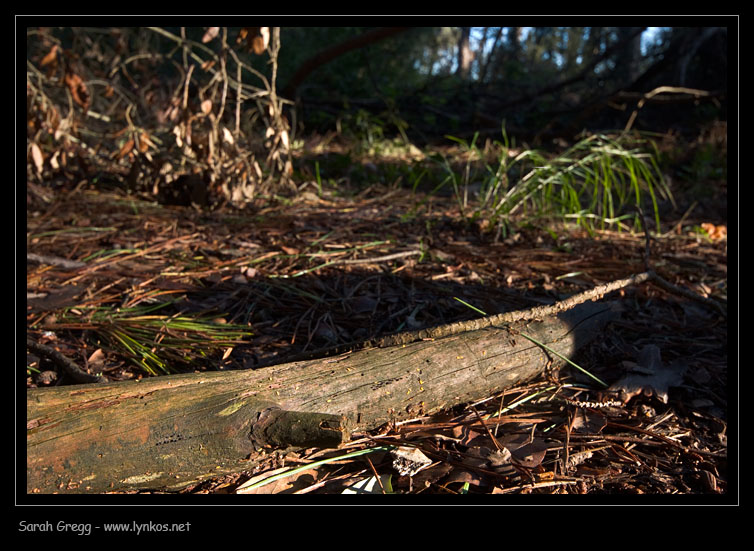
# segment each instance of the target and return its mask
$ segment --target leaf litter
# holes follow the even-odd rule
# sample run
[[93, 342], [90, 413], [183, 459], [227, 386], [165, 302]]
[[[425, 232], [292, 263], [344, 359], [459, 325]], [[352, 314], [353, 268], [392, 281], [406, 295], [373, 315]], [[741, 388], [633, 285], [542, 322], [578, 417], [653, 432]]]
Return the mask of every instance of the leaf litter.
[[[452, 199], [373, 187], [354, 197], [305, 198], [287, 204], [259, 201], [243, 211], [222, 209], [210, 213], [161, 205], [116, 192], [94, 191], [85, 187], [51, 197], [30, 210], [27, 222], [27, 327], [29, 336], [114, 381], [169, 372], [254, 368], [286, 361], [287, 357], [399, 331], [434, 326], [478, 316], [462, 301], [490, 314], [537, 305], [641, 270], [643, 236], [611, 231], [586, 232], [564, 227], [556, 233], [524, 228], [506, 240], [494, 242], [476, 226], [459, 222]], [[307, 450], [270, 455], [257, 471], [205, 482], [184, 490], [191, 493], [233, 492], [253, 477], [315, 463], [292, 493], [340, 493], [362, 480], [379, 476], [381, 484], [361, 484], [359, 491], [410, 493], [605, 493], [617, 494], [720, 493], [727, 492], [727, 321], [652, 284], [621, 290], [626, 311], [576, 360], [612, 386], [602, 391], [580, 372], [566, 367], [540, 381], [506, 390], [469, 409], [460, 405], [440, 414], [392, 424], [370, 434], [358, 434], [341, 450]], [[706, 242], [696, 233], [665, 233], [654, 245], [664, 278], [727, 300], [727, 245], [724, 239]], [[142, 320], [144, 350], [117, 347], [106, 338], [108, 324], [137, 325]], [[49, 359], [27, 355], [27, 386], [70, 383], [64, 374], [51, 381]], [[396, 468], [389, 450], [409, 447], [428, 459], [420, 470]], [[177, 322], [190, 318], [208, 324], [191, 330]], [[356, 457], [337, 460], [355, 449], [366, 452]]]

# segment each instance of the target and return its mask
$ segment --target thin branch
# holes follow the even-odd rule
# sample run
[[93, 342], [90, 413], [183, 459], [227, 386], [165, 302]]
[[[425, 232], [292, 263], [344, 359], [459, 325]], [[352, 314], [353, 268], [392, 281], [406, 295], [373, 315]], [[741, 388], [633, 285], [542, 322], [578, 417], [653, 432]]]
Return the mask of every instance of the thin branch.
[[75, 380], [80, 383], [105, 383], [109, 382], [107, 378], [101, 375], [93, 375], [85, 371], [74, 362], [60, 352], [51, 347], [38, 343], [32, 339], [27, 337], [27, 348], [31, 351], [48, 358], [53, 361], [56, 365], [62, 369]]

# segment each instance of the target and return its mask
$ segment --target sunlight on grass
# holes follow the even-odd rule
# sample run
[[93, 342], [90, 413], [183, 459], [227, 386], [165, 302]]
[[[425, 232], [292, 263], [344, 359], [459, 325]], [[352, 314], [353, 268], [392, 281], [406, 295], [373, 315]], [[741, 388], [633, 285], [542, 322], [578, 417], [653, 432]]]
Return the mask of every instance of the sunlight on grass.
[[243, 338], [252, 334], [248, 327], [217, 322], [217, 316], [180, 314], [170, 315], [157, 315], [152, 313], [173, 303], [162, 302], [154, 305], [119, 308], [105, 306], [69, 308], [60, 317], [58, 328], [88, 330], [109, 349], [125, 357], [150, 375], [168, 374], [178, 372], [177, 366], [201, 367], [201, 361], [209, 358], [210, 354], [239, 344]]
[[635, 135], [612, 138], [603, 134], [595, 134], [583, 139], [565, 151], [551, 158], [536, 150], [513, 148], [503, 128], [503, 140], [495, 142], [497, 166], [490, 164], [488, 156], [478, 148], [476, 134], [470, 143], [451, 136], [446, 136], [464, 149], [467, 161], [461, 172], [452, 168], [447, 157], [442, 160], [447, 175], [443, 183], [451, 186], [462, 215], [468, 219], [481, 219], [505, 234], [514, 221], [517, 225], [540, 219], [560, 220], [574, 222], [591, 232], [611, 226], [624, 229], [641, 227], [636, 208], [649, 201], [658, 231], [660, 227], [658, 198], [673, 199], [652, 154], [643, 151], [652, 143]]

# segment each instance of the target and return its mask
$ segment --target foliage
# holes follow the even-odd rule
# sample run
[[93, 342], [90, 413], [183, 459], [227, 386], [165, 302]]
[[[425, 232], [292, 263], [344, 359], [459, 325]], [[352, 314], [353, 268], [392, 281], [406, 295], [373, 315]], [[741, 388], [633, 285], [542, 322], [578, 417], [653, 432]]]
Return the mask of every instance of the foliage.
[[159, 315], [153, 313], [169, 306], [173, 302], [163, 302], [150, 305], [118, 309], [106, 306], [68, 309], [62, 314], [56, 327], [60, 329], [86, 329], [95, 335], [111, 350], [121, 354], [150, 375], [167, 374], [178, 372], [178, 367], [189, 365], [195, 368], [201, 367], [201, 361], [213, 353], [238, 344], [242, 338], [252, 335], [247, 327], [231, 324], [219, 323], [216, 316], [194, 316], [185, 314]]
[[[78, 175], [80, 179], [93, 181], [103, 174], [136, 192], [170, 188], [182, 175], [197, 174], [200, 189], [192, 190], [190, 201], [206, 205], [207, 188], [238, 202], [254, 196], [256, 190], [277, 189], [290, 185], [289, 124], [282, 112], [284, 102], [276, 93], [277, 55], [280, 45], [278, 29], [237, 28], [235, 45], [227, 29], [141, 27], [137, 28], [44, 28], [27, 30], [27, 146], [29, 153], [29, 178], [38, 181]], [[263, 56], [263, 72], [254, 67]]]
[[[422, 74], [416, 70], [417, 59], [424, 55], [426, 43], [433, 39], [436, 32], [434, 27], [412, 29], [405, 33], [396, 35], [389, 40], [376, 43], [347, 53], [323, 66], [308, 78], [303, 91], [309, 99], [334, 99], [339, 102], [350, 99], [378, 96], [384, 98], [395, 97], [421, 84]], [[284, 45], [280, 57], [281, 71], [280, 82], [287, 82], [293, 72], [315, 52], [319, 52], [333, 45], [367, 32], [371, 28], [357, 27], [284, 27], [281, 31], [281, 39]]]
[[[724, 44], [726, 40], [725, 27], [648, 29], [644, 27], [470, 27], [473, 58], [468, 73], [459, 72], [457, 57], [463, 34], [460, 27], [416, 28], [332, 60], [310, 75], [297, 94], [301, 116], [309, 131], [330, 129], [343, 117], [364, 109], [377, 116], [392, 101], [392, 108], [408, 125], [411, 138], [426, 141], [439, 132], [451, 133], [493, 125], [499, 127], [501, 118], [508, 120], [509, 128], [520, 136], [538, 131], [544, 126], [573, 126], [574, 134], [586, 129], [602, 130], [624, 126], [628, 113], [610, 109], [605, 100], [622, 90], [648, 91], [660, 85], [677, 85], [724, 91], [726, 85]], [[284, 28], [284, 59], [295, 67], [315, 52], [370, 30], [355, 27], [334, 29]], [[580, 109], [600, 103], [599, 117], [573, 121]], [[706, 117], [714, 117], [725, 107], [717, 105]]]
[[[442, 159], [448, 173], [445, 182], [451, 184], [461, 212], [465, 217], [484, 220], [488, 228], [497, 228], [498, 235], [506, 233], [516, 214], [524, 216], [518, 223], [557, 218], [574, 221], [588, 230], [610, 226], [625, 227], [623, 220], [634, 219], [636, 229], [640, 227], [637, 208], [643, 208], [644, 194], [648, 196], [658, 231], [660, 226], [657, 197], [672, 199], [671, 192], [664, 182], [653, 156], [640, 150], [643, 140], [629, 136], [610, 137], [605, 135], [590, 135], [560, 154], [548, 159], [541, 151], [513, 148], [504, 129], [503, 142], [497, 142], [497, 166], [485, 162], [485, 155], [476, 144], [476, 136], [471, 143], [448, 136], [468, 151], [465, 169], [459, 173], [452, 168], [447, 158]], [[477, 200], [472, 207], [469, 200], [470, 190], [475, 191]], [[472, 161], [482, 162], [483, 172], [472, 168]], [[626, 212], [629, 207], [633, 207], [633, 212]]]
[[[277, 83], [285, 85], [300, 66], [324, 50], [375, 29], [358, 27], [152, 28], [40, 28], [27, 31], [27, 116], [30, 177], [38, 180], [76, 171], [82, 179], [91, 181], [114, 180], [143, 191], [170, 187], [182, 174], [199, 174], [211, 193], [242, 202], [273, 187], [293, 189], [290, 149], [294, 131], [332, 131], [359, 140], [368, 152], [397, 136], [404, 144], [433, 142], [439, 134], [451, 134], [469, 142], [472, 135], [495, 136], [503, 118], [518, 137], [541, 145], [544, 130], [569, 140], [584, 129], [600, 131], [624, 126], [630, 111], [609, 109], [616, 93], [628, 89], [647, 90], [658, 84], [686, 83], [725, 92], [724, 54], [727, 35], [723, 27], [661, 29], [651, 34], [643, 27], [416, 27], [342, 54], [315, 69], [289, 99], [278, 98]], [[724, 113], [725, 106], [712, 97], [694, 111], [701, 122]], [[468, 72], [459, 71], [458, 52], [465, 35], [474, 54]], [[205, 197], [190, 190], [183, 202], [203, 205]], [[646, 128], [660, 118], [642, 115], [636, 127]], [[257, 52], [255, 42], [264, 30], [272, 34]]]

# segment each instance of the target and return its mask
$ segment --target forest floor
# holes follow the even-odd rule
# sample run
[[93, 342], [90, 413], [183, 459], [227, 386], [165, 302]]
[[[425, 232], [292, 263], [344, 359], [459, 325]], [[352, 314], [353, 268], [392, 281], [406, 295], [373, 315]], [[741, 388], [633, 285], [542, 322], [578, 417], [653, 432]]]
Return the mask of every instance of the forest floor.
[[[496, 241], [481, 227], [460, 218], [456, 198], [374, 184], [348, 196], [310, 188], [287, 202], [252, 204], [242, 211], [225, 207], [204, 213], [190, 207], [167, 206], [117, 190], [103, 191], [86, 186], [58, 193], [30, 184], [27, 191], [27, 337], [53, 347], [87, 371], [116, 381], [180, 371], [253, 368], [284, 362], [293, 355], [398, 332], [434, 326], [480, 316], [456, 297], [490, 315], [543, 304], [644, 270], [644, 235], [605, 229], [591, 234], [577, 227], [523, 228]], [[603, 399], [586, 377], [568, 366], [523, 386], [509, 389], [473, 406], [461, 405], [441, 414], [383, 428], [378, 435], [382, 444], [419, 446], [434, 460], [411, 477], [395, 471], [390, 453], [378, 453], [308, 469], [252, 490], [248, 482], [336, 455], [332, 450], [308, 450], [271, 458], [267, 469], [206, 482], [184, 490], [191, 493], [339, 493], [360, 480], [390, 474], [393, 491], [419, 493], [725, 494], [728, 490], [728, 401], [738, 377], [728, 381], [727, 316], [649, 283], [620, 291], [623, 314], [573, 360], [610, 385], [630, 374], [657, 375], [672, 368], [683, 376], [646, 385], [623, 404]], [[727, 221], [698, 208], [682, 220], [683, 208], [664, 217], [662, 233], [652, 239], [652, 262], [657, 273], [670, 282], [716, 300], [727, 309]], [[217, 325], [244, 329], [197, 350], [197, 332], [169, 362], [140, 364], [113, 345], [116, 330], [132, 330], [150, 312], [171, 315], [200, 314]], [[27, 351], [27, 387], [73, 383], [48, 359]], [[495, 438], [511, 452], [512, 459], [499, 465], [491, 458]], [[341, 453], [371, 446], [376, 433], [353, 441]], [[387, 491], [382, 477], [372, 491]]]

